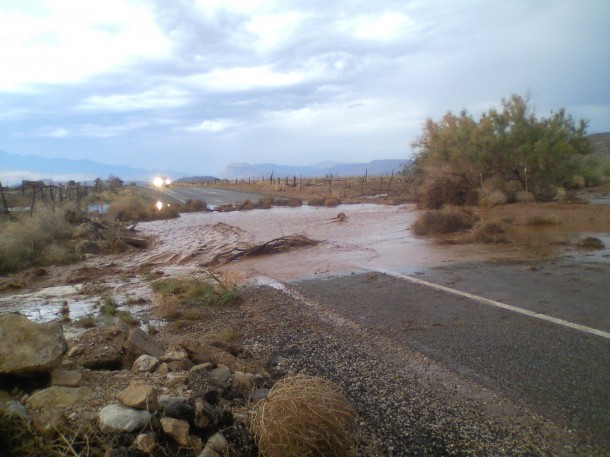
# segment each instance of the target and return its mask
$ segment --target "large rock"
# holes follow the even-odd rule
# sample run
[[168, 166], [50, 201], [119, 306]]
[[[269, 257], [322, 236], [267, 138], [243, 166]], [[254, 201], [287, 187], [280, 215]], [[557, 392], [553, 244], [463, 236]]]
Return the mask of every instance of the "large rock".
[[128, 388], [121, 392], [118, 396], [119, 401], [124, 405], [133, 408], [151, 411], [156, 411], [158, 407], [158, 389], [150, 385], [138, 382], [135, 382], [130, 384]]
[[105, 407], [100, 411], [99, 416], [100, 424], [103, 430], [108, 431], [131, 432], [144, 427], [150, 422], [152, 416], [149, 412], [126, 407], [118, 404], [113, 404]]
[[67, 352], [67, 345], [63, 333], [62, 325], [57, 322], [43, 323], [39, 324], [30, 321], [23, 316], [15, 314], [0, 315], [0, 374], [19, 375], [25, 375], [48, 372], [60, 364], [64, 353]]
[[87, 387], [75, 388], [56, 386], [54, 386], [49, 388], [39, 391], [27, 399], [26, 406], [31, 409], [52, 408], [68, 408], [87, 399], [91, 394], [91, 389]]
[[238, 358], [223, 350], [206, 343], [193, 338], [183, 337], [178, 337], [172, 342], [181, 346], [186, 349], [191, 360], [196, 364], [202, 364], [209, 362], [215, 365], [222, 364], [228, 367], [233, 371], [255, 371], [257, 370], [245, 361]]
[[136, 437], [135, 444], [138, 449], [146, 454], [151, 454], [156, 446], [156, 442], [154, 433], [150, 432], [152, 433], [141, 434]]
[[136, 329], [132, 329], [127, 340], [124, 345], [129, 352], [137, 356], [148, 355], [158, 358], [164, 355], [165, 349], [163, 344], [137, 327]]
[[159, 364], [159, 359], [155, 357], [148, 355], [144, 354], [137, 358], [134, 362], [132, 368], [132, 372], [147, 373], [152, 373]]
[[167, 417], [163, 417], [160, 421], [163, 431], [181, 446], [189, 446], [189, 436], [190, 426], [188, 422], [184, 420], [176, 419]]
[[202, 398], [198, 398], [195, 402], [195, 425], [202, 429], [210, 429], [214, 428], [218, 425], [219, 421], [219, 415], [215, 408]]
[[227, 366], [223, 365], [218, 365], [218, 367], [213, 369], [208, 372], [212, 382], [220, 389], [223, 390], [229, 387], [231, 383], [231, 374], [230, 370]]
[[113, 326], [104, 328], [95, 328], [88, 330], [79, 336], [77, 345], [71, 348], [66, 357], [74, 363], [90, 369], [118, 369], [122, 367], [125, 356], [123, 345], [126, 339], [127, 335], [125, 328], [118, 326]]
[[229, 444], [225, 437], [219, 432], [217, 432], [209, 438], [206, 444], [205, 448], [210, 448], [222, 455], [227, 454], [229, 449]]
[[78, 387], [81, 381], [82, 377], [82, 373], [78, 371], [72, 370], [55, 369], [51, 373], [51, 380], [50, 382], [52, 386], [73, 387]]

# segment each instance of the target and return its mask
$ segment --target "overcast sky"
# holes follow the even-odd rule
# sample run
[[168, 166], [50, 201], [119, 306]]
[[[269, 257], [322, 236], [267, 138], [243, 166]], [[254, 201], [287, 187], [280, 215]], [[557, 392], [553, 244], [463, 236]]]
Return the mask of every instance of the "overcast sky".
[[427, 117], [437, 118], [448, 110], [479, 113], [514, 93], [529, 95], [538, 114], [545, 115], [563, 106], [577, 118], [589, 119], [589, 133], [610, 131], [610, 0], [427, 0], [417, 1], [247, 0], [0, 0], [0, 149], [13, 154], [32, 154], [48, 157], [81, 158], [145, 168], [167, 168], [194, 174], [216, 174], [229, 162], [308, 164], [324, 161], [348, 162], [411, 157], [410, 145]]

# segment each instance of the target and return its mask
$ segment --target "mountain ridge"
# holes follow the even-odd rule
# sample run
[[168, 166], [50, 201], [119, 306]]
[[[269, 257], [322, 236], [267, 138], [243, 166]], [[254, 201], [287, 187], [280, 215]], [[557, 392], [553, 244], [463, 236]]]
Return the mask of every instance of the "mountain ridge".
[[105, 178], [111, 175], [119, 177], [125, 181], [149, 181], [155, 174], [161, 174], [175, 180], [188, 174], [171, 170], [154, 170], [130, 167], [123, 165], [114, 165], [106, 164], [87, 159], [46, 158], [33, 155], [19, 155], [0, 150], [0, 179], [4, 183], [17, 183], [23, 179], [34, 180], [43, 180], [66, 181], [72, 179], [78, 181], [89, 181], [98, 178]]
[[342, 163], [328, 162], [318, 164], [293, 166], [270, 163], [255, 164], [243, 163], [230, 163], [217, 177], [225, 179], [242, 179], [253, 178], [258, 179], [269, 178], [272, 173], [277, 177], [293, 176], [314, 177], [322, 177], [329, 174], [347, 176], [357, 176], [366, 174], [373, 175], [377, 175], [400, 171], [404, 165], [410, 163], [411, 159], [380, 159], [367, 162]]

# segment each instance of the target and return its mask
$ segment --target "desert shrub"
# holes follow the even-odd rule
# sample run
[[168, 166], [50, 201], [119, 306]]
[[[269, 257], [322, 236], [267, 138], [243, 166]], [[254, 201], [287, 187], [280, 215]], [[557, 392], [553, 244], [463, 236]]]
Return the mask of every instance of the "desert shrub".
[[125, 195], [111, 202], [106, 213], [106, 217], [111, 220], [118, 220], [123, 222], [136, 221], [146, 221], [162, 219], [169, 219], [179, 217], [180, 208], [179, 205], [174, 205], [164, 204], [160, 210], [155, 206], [156, 202], [151, 202], [134, 195]]
[[559, 222], [555, 218], [544, 216], [538, 215], [534, 215], [536, 216], [531, 216], [526, 219], [525, 225], [534, 226], [543, 226], [559, 224]]
[[271, 197], [264, 197], [260, 199], [259, 199], [257, 203], [255, 205], [256, 208], [261, 209], [269, 209], [275, 204], [279, 204], [279, 202], [277, 202]]
[[[500, 109], [492, 108], [476, 118], [465, 111], [458, 114], [449, 112], [437, 121], [429, 119], [424, 123], [422, 135], [411, 145], [415, 150], [415, 174], [422, 183], [431, 182], [435, 185], [427, 190], [428, 200], [435, 205], [426, 207], [437, 208], [444, 204], [460, 204], [456, 197], [465, 190], [477, 190], [481, 185], [481, 177], [498, 177], [517, 180], [533, 192], [538, 200], [553, 198], [549, 191], [552, 186], [564, 187], [575, 173], [580, 158], [592, 151], [591, 144], [586, 135], [586, 121], [577, 122], [561, 108], [547, 117], [537, 117], [526, 98], [515, 95], [502, 101]], [[445, 184], [459, 186], [442, 194], [436, 186]], [[585, 175], [584, 170], [577, 174]]]
[[275, 206], [298, 207], [303, 205], [303, 201], [301, 199], [297, 198], [291, 198], [289, 199], [279, 199], [275, 201]]
[[421, 214], [413, 224], [411, 228], [416, 235], [426, 235], [438, 233], [453, 233], [472, 228], [477, 220], [476, 215], [469, 209], [450, 206], [446, 206], [439, 210], [430, 210]]
[[533, 193], [524, 190], [520, 190], [515, 193], [515, 200], [516, 202], [525, 203], [535, 202], [535, 197]]
[[495, 244], [504, 243], [508, 243], [508, 239], [505, 235], [505, 231], [502, 225], [496, 222], [487, 222], [485, 223], [477, 224], [472, 230], [470, 236], [472, 241], [486, 243], [491, 243]]
[[323, 206], [325, 202], [326, 198], [323, 196], [315, 196], [311, 198], [310, 198], [307, 203], [310, 206]]
[[45, 266], [53, 264], [61, 264], [73, 261], [77, 258], [74, 252], [74, 243], [71, 239], [74, 227], [69, 224], [61, 211], [53, 212], [49, 209], [43, 208], [34, 213], [31, 219], [28, 215], [19, 215], [12, 219], [0, 223], [0, 275], [14, 272], [34, 266]]
[[220, 212], [229, 212], [238, 210], [238, 207], [230, 203], [226, 203], [228, 204], [223, 204], [216, 206], [215, 211]]
[[329, 197], [324, 200], [324, 206], [329, 207], [333, 207], [337, 206], [341, 204], [341, 202], [338, 198], [334, 197]]
[[446, 205], [451, 205], [460, 206], [477, 204], [478, 200], [478, 194], [467, 181], [453, 177], [450, 178], [439, 176], [430, 175], [424, 182], [420, 188], [418, 198], [420, 207], [430, 209], [439, 209]]
[[599, 238], [593, 237], [588, 236], [582, 240], [577, 243], [578, 248], [589, 249], [603, 249], [605, 248], [605, 244]]
[[502, 205], [507, 203], [507, 196], [503, 191], [499, 190], [495, 190], [490, 193], [485, 195], [481, 198], [480, 198], [479, 202], [481, 206], [490, 207]]
[[183, 278], [170, 278], [157, 280], [151, 284], [152, 290], [160, 296], [162, 303], [176, 304], [180, 307], [187, 306], [223, 306], [236, 302], [239, 296], [239, 290], [232, 280], [227, 277], [222, 278], [210, 273], [207, 279]]
[[255, 209], [255, 205], [247, 199], [248, 200], [246, 200], [237, 206], [240, 211], [244, 211], [251, 210]]
[[324, 457], [328, 456], [345, 457], [353, 455], [357, 429], [357, 422], [354, 409], [336, 386], [330, 382], [321, 378], [301, 374], [296, 376], [282, 379], [275, 384], [266, 398], [257, 404], [253, 421], [253, 429], [260, 453], [265, 457]]
[[209, 211], [209, 209], [206, 202], [202, 200], [198, 199], [187, 199], [184, 204], [180, 205], [180, 212], [192, 212]]

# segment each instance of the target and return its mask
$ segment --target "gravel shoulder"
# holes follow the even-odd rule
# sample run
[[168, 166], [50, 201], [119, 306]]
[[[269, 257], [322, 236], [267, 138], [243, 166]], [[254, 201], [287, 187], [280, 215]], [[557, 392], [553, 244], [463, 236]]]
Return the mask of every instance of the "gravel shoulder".
[[576, 435], [512, 400], [447, 369], [432, 359], [379, 331], [371, 331], [290, 289], [279, 290], [266, 286], [245, 288], [241, 305], [234, 308], [217, 312], [217, 317], [210, 315], [206, 322], [198, 323], [183, 331], [199, 333], [218, 322], [239, 328], [244, 346], [261, 360], [269, 360], [268, 369], [289, 373], [303, 372], [322, 376], [337, 383], [357, 408], [361, 422], [360, 456], [445, 455], [604, 455], [604, 451], [587, 445]]

